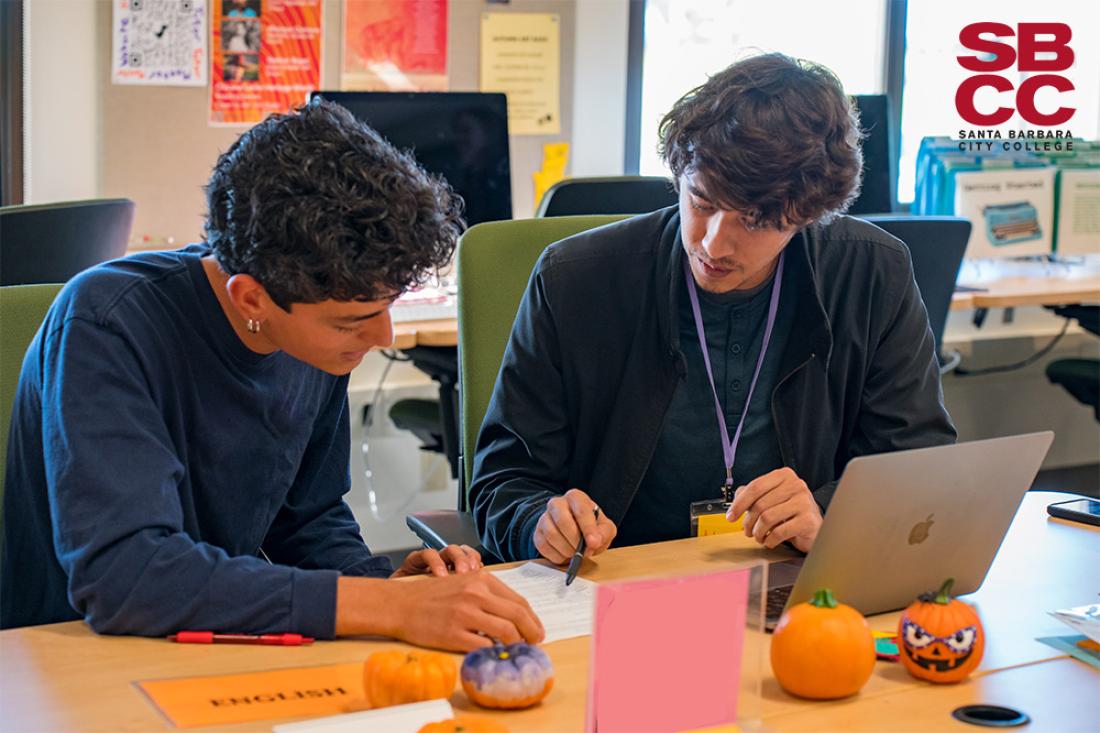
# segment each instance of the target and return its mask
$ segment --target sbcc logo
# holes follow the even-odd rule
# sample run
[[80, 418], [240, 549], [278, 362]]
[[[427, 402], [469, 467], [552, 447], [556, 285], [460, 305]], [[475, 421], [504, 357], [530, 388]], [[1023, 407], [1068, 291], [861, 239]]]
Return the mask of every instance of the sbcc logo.
[[[1012, 44], [981, 37], [984, 33], [999, 38], [1018, 36], [1018, 71], [1023, 72], [1064, 72], [1074, 63], [1074, 53], [1069, 44], [1073, 33], [1066, 23], [1018, 23], [1018, 34], [1009, 25], [992, 22], [977, 22], [962, 28], [959, 38], [965, 48], [984, 54], [992, 54], [993, 58], [984, 59], [977, 56], [958, 56], [957, 60], [964, 69], [982, 73], [965, 79], [957, 90], [955, 101], [960, 116], [969, 123], [979, 126], [995, 126], [1008, 121], [1016, 110], [1025, 121], [1034, 125], [1053, 126], [1067, 122], [1077, 110], [1073, 107], [1060, 107], [1052, 114], [1044, 114], [1037, 109], [1034, 98], [1041, 87], [1051, 87], [1060, 92], [1069, 92], [1075, 88], [1070, 80], [1056, 73], [1040, 73], [1026, 78], [1015, 92], [1015, 108], [1002, 106], [990, 114], [983, 114], [976, 109], [974, 99], [977, 89], [988, 86], [1002, 93], [1015, 90], [1012, 81], [995, 73], [1010, 69], [1017, 61], [1017, 52]], [[1039, 36], [1052, 37], [1040, 40]]]

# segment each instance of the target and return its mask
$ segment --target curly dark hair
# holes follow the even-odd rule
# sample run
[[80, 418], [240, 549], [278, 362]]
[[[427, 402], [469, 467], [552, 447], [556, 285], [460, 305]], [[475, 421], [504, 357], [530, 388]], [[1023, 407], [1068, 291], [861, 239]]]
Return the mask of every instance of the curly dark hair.
[[715, 204], [745, 213], [754, 225], [775, 228], [823, 223], [844, 212], [858, 194], [862, 167], [861, 134], [858, 115], [836, 76], [823, 66], [775, 53], [757, 56], [736, 62], [678, 100], [659, 125], [660, 153], [673, 172], [676, 185], [684, 171], [698, 172]]
[[289, 114], [273, 114], [241, 135], [219, 158], [205, 190], [208, 204], [204, 235], [222, 268], [229, 274], [249, 274], [262, 284], [274, 302], [287, 311], [295, 302], [377, 300], [423, 282], [436, 269], [448, 264], [463, 228], [463, 203], [445, 180], [428, 174], [410, 155], [398, 150], [348, 111], [332, 102], [316, 99]]

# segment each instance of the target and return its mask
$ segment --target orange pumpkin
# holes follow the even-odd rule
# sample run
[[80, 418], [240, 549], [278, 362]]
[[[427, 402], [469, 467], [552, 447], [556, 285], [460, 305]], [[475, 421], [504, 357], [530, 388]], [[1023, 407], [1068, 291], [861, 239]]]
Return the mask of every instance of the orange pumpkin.
[[444, 654], [431, 652], [393, 650], [376, 652], [369, 657], [364, 667], [364, 686], [367, 700], [375, 708], [450, 697], [454, 690], [457, 678], [457, 665], [452, 658]]
[[790, 607], [781, 617], [773, 635], [770, 652], [772, 668], [778, 683], [789, 693], [809, 699], [833, 699], [849, 696], [859, 691], [872, 674], [876, 657], [872, 633], [863, 616], [852, 607], [838, 603], [829, 588], [817, 591], [811, 601]]
[[455, 718], [426, 724], [419, 729], [417, 733], [508, 733], [508, 729], [501, 723], [491, 718], [472, 715], [459, 715]]
[[984, 631], [976, 610], [968, 604], [952, 598], [950, 594], [953, 578], [948, 578], [937, 592], [924, 593], [904, 611], [899, 622], [898, 632], [900, 660], [909, 672], [915, 677], [937, 683], [953, 683], [963, 680], [980, 664], [984, 651]]

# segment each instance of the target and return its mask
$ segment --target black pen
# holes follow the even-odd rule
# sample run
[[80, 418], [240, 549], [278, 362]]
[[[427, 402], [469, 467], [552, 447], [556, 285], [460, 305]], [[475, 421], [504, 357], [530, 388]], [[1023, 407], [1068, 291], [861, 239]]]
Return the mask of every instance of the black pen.
[[[586, 551], [586, 542], [584, 534], [582, 533], [576, 550], [568, 566], [566, 576], [565, 585], [568, 586], [574, 581], [579, 570], [583, 557]], [[600, 510], [598, 506], [594, 510], [594, 517], [598, 520]]]

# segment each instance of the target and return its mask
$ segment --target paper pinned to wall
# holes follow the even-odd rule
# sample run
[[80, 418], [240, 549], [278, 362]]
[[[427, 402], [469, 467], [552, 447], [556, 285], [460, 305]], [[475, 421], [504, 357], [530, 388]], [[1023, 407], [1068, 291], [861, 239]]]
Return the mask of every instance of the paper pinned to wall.
[[532, 174], [534, 185], [534, 204], [536, 211], [544, 195], [551, 186], [565, 178], [565, 170], [568, 162], [569, 150], [569, 143], [564, 142], [548, 143], [543, 145], [543, 156], [541, 169]]
[[207, 5], [205, 0], [114, 0], [112, 18], [112, 83], [131, 85], [202, 86], [207, 83]]
[[320, 88], [322, 57], [323, 1], [319, 0], [212, 0], [211, 51], [211, 76], [209, 110], [209, 124], [213, 126], [251, 125], [262, 120], [272, 113], [285, 113], [304, 103], [312, 91]]
[[340, 88], [348, 90], [407, 91], [446, 91], [448, 86], [447, 69], [447, 34], [448, 0], [348, 0], [344, 3], [343, 46]]
[[560, 133], [560, 17], [556, 14], [518, 13], [483, 13], [481, 23], [480, 90], [486, 92], [504, 92], [508, 99], [509, 133], [513, 135], [551, 135]]

